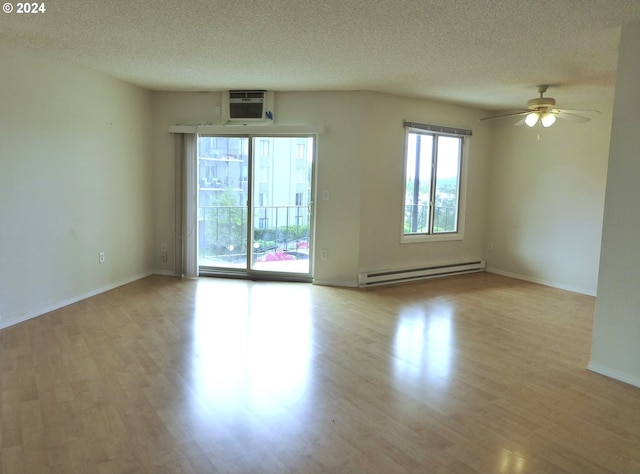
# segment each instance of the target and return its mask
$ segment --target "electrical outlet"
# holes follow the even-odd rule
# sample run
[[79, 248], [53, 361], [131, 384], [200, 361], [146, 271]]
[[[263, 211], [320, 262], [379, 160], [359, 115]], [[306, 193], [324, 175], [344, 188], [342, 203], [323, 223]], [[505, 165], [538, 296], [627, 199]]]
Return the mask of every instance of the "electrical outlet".
[[326, 249], [321, 249], [320, 256], [321, 260], [328, 260], [328, 250]]
[[99, 263], [101, 264], [105, 262], [105, 252], [99, 252]]
[[166, 243], [161, 243], [160, 246], [160, 251], [163, 252], [167, 252], [167, 247]]
[[161, 252], [161, 261], [164, 263], [166, 263], [168, 259], [168, 255], [166, 251], [162, 251], [164, 252]]

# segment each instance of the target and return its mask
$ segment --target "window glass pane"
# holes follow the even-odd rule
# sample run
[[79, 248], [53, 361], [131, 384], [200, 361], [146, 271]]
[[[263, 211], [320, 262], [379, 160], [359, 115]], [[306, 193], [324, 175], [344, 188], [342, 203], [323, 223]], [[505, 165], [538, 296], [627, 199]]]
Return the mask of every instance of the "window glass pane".
[[405, 201], [404, 230], [405, 234], [428, 233], [429, 229], [429, 207], [431, 191], [431, 182], [433, 143], [433, 136], [428, 134], [409, 133], [407, 141], [405, 180]]
[[453, 232], [457, 231], [458, 212], [459, 178], [461, 139], [457, 137], [439, 136], [437, 150], [437, 163], [436, 180], [434, 202], [434, 220], [433, 233]]
[[198, 237], [199, 265], [226, 268], [246, 268], [246, 236], [248, 221], [248, 213], [246, 204], [248, 197], [248, 138], [228, 137], [199, 137], [198, 146], [199, 179], [198, 202]]
[[[258, 178], [254, 183], [254, 195], [260, 196], [259, 202], [253, 201], [252, 212], [254, 219], [250, 268], [254, 270], [308, 274], [310, 270], [309, 249], [311, 216], [309, 205], [311, 201], [311, 179], [312, 157], [313, 145], [313, 137], [270, 137], [262, 139], [264, 143], [269, 143], [261, 149], [270, 153], [256, 160]], [[300, 153], [305, 153], [305, 159], [300, 158]]]

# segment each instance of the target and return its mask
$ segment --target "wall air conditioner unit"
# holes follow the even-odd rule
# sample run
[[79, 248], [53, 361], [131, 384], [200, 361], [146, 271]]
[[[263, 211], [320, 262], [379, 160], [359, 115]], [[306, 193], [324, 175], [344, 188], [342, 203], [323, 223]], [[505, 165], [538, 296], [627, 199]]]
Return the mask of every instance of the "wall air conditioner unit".
[[270, 91], [258, 90], [230, 90], [222, 94], [223, 123], [234, 124], [268, 124], [273, 123], [273, 111], [274, 93]]

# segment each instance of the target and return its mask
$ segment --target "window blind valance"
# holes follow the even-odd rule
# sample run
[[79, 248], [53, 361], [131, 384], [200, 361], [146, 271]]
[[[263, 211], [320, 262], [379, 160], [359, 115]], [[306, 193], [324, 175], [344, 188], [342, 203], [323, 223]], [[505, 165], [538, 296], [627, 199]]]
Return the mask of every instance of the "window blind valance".
[[427, 131], [451, 135], [460, 136], [472, 136], [472, 130], [465, 129], [459, 128], [448, 127], [437, 125], [419, 123], [415, 122], [405, 121], [404, 124], [405, 127], [416, 131]]

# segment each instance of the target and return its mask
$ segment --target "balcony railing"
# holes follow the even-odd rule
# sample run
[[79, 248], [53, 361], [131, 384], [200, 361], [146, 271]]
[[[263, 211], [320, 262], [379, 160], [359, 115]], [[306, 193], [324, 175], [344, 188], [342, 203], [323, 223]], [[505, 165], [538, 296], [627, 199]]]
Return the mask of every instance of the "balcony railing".
[[[290, 259], [308, 259], [309, 225], [309, 210], [306, 206], [259, 206], [254, 208], [252, 229], [253, 233], [252, 248], [254, 262]], [[200, 258], [212, 262], [216, 262], [223, 266], [243, 264], [247, 258], [248, 209], [244, 206], [199, 206], [199, 248]]]
[[[422, 203], [417, 205], [405, 205], [405, 233], [430, 233], [428, 228], [430, 203]], [[434, 216], [433, 233], [455, 232], [457, 229], [457, 207], [453, 206], [435, 206], [434, 211]]]

